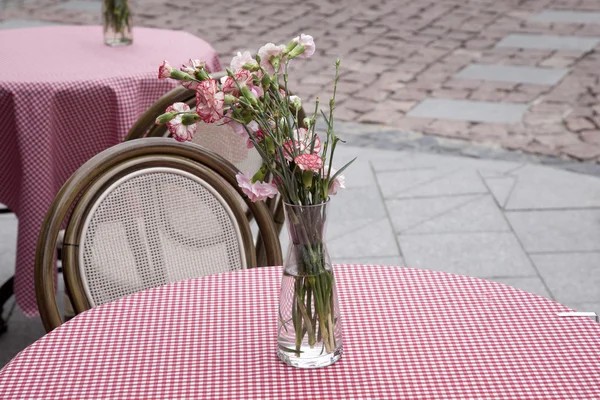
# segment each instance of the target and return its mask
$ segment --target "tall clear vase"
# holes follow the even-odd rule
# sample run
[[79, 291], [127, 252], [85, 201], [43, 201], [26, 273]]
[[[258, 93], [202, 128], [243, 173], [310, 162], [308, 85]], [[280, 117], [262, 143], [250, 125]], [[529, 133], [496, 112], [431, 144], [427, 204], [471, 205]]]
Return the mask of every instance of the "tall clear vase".
[[129, 4], [129, 0], [103, 0], [104, 41], [107, 46], [122, 46], [132, 44], [133, 40], [131, 18]]
[[334, 274], [325, 241], [326, 222], [328, 202], [317, 205], [303, 206], [285, 204], [285, 213], [290, 243], [284, 263], [284, 270], [282, 280], [279, 307], [278, 342], [278, 357], [288, 365], [303, 368], [325, 367], [337, 361], [342, 356], [342, 329]]

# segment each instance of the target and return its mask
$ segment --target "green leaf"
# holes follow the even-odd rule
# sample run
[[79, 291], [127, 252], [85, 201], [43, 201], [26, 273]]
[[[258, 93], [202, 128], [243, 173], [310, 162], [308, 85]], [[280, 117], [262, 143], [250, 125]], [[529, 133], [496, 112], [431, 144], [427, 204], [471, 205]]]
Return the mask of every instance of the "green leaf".
[[321, 113], [326, 122], [326, 123], [329, 127], [329, 120], [325, 114], [323, 110], [320, 110]]
[[330, 182], [333, 182], [337, 177], [339, 175], [349, 166], [358, 158], [356, 157], [350, 161], [341, 168], [330, 178]]

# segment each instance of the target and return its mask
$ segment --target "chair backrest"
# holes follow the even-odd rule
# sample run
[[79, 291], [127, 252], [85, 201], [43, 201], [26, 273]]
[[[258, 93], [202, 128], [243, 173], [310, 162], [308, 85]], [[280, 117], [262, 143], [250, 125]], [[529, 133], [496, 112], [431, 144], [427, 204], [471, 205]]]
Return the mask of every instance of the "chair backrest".
[[[192, 141], [222, 156], [241, 171], [251, 175], [258, 171], [262, 164], [262, 160], [258, 152], [254, 149], [248, 149], [246, 140], [238, 135], [227, 124], [214, 124], [209, 125], [201, 123]], [[184, 102], [192, 108], [196, 106], [195, 92], [180, 85], [166, 94], [158, 100], [140, 117], [129, 131], [125, 141], [147, 137], [166, 137], [171, 136], [165, 125], [155, 125], [155, 121], [158, 116], [165, 112], [166, 108], [176, 102]], [[271, 213], [276, 227], [276, 231], [279, 235], [284, 223], [283, 203], [279, 195], [266, 201]], [[263, 247], [262, 238], [258, 236], [257, 241], [258, 261], [259, 265], [268, 265], [265, 248]], [[306, 115], [302, 108], [298, 113], [298, 119], [302, 124]], [[227, 73], [222, 71], [213, 74], [214, 79], [219, 79]], [[252, 212], [246, 212], [248, 219], [252, 219]]]
[[[47, 331], [51, 330], [62, 323], [54, 295], [54, 246], [61, 226], [69, 214], [63, 245], [63, 270], [69, 296], [77, 313], [141, 290], [195, 277], [256, 266], [256, 251], [247, 218], [239, 202], [240, 190], [235, 179], [237, 169], [221, 157], [195, 144], [181, 143], [165, 138], [148, 138], [123, 143], [101, 153], [84, 164], [63, 186], [46, 217], [40, 234], [36, 259], [36, 293], [41, 316]], [[270, 213], [265, 204], [247, 201], [246, 205], [254, 214], [271, 265], [281, 264], [281, 251]]]

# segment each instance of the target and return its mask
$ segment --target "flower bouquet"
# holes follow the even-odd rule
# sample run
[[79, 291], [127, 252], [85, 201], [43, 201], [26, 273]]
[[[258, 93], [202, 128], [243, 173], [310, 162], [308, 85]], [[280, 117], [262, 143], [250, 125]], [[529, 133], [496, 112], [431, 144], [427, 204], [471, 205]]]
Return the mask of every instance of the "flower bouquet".
[[180, 141], [191, 140], [197, 129], [197, 122], [227, 124], [246, 139], [248, 147], [256, 149], [263, 161], [262, 167], [252, 175], [240, 173], [236, 176], [240, 189], [254, 202], [280, 195], [283, 199], [290, 244], [285, 261], [280, 300], [278, 335], [278, 355], [287, 364], [302, 367], [316, 367], [329, 365], [340, 358], [342, 350], [341, 327], [334, 276], [325, 243], [325, 226], [329, 197], [344, 187], [344, 176], [340, 174], [353, 160], [338, 170], [333, 168], [333, 155], [340, 140], [335, 133], [333, 124], [336, 92], [340, 62], [336, 62], [334, 86], [328, 114], [321, 112], [327, 128], [323, 141], [316, 132], [316, 121], [319, 114], [319, 102], [317, 98], [312, 116], [303, 118], [302, 103], [300, 98], [291, 94], [288, 88], [288, 65], [293, 59], [310, 57], [316, 51], [312, 36], [302, 34], [285, 45], [265, 44], [254, 57], [248, 52], [238, 53], [232, 60], [226, 76], [218, 80], [212, 78], [201, 61], [194, 60], [180, 69], [174, 69], [165, 60], [159, 69], [159, 78], [170, 78], [178, 80], [188, 88], [196, 91], [196, 110], [183, 103], [175, 103], [157, 118], [157, 123], [167, 125], [173, 137]]
[[130, 18], [130, 10], [128, 0], [103, 0], [104, 37], [105, 44], [111, 46], [119, 46], [132, 44], [133, 39]]

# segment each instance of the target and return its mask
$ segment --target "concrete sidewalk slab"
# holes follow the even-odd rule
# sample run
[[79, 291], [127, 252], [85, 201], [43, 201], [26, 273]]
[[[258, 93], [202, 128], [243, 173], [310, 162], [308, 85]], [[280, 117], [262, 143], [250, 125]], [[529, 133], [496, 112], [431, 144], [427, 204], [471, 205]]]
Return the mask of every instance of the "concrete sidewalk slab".
[[502, 103], [483, 101], [444, 99], [426, 99], [409, 112], [406, 116], [427, 118], [479, 122], [502, 123], [520, 123], [523, 117], [528, 108], [527, 104]]
[[546, 35], [524, 34], [510, 34], [497, 43], [496, 47], [501, 48], [511, 48], [546, 50], [565, 50], [569, 51], [573, 50], [586, 52], [591, 50], [600, 43], [600, 38], [571, 36]]
[[579, 24], [600, 24], [600, 12], [593, 12], [587, 11], [587, 12], [567, 10], [544, 10], [530, 19], [531, 21], [538, 22], [568, 23]]
[[454, 76], [457, 78], [483, 80], [492, 81], [547, 85], [553, 85], [557, 83], [568, 74], [569, 70], [562, 68], [553, 68], [555, 69], [523, 66], [493, 65], [471, 64]]

